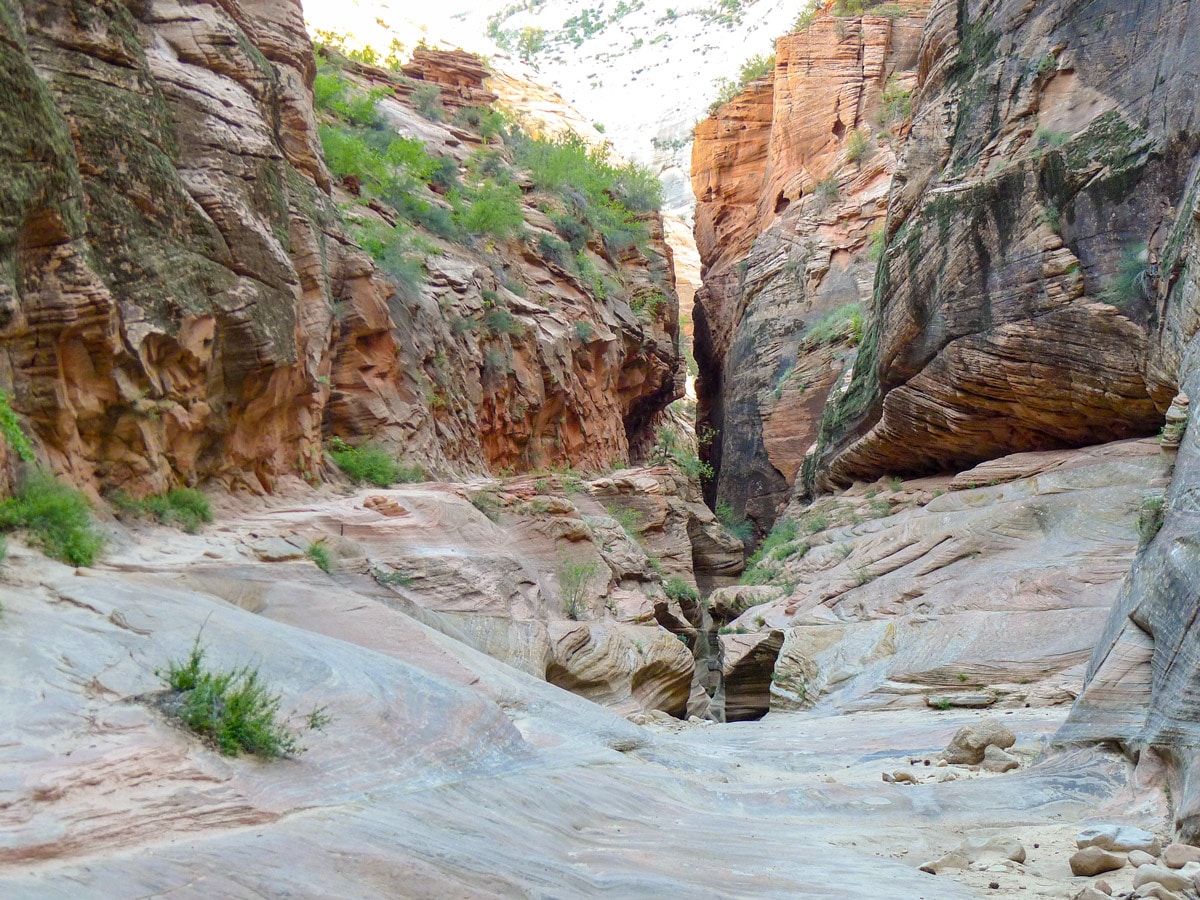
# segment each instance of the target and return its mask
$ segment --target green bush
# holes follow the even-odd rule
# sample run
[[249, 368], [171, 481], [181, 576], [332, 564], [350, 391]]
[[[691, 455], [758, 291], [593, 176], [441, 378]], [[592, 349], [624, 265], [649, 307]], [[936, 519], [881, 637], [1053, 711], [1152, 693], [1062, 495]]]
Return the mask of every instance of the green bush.
[[510, 237], [524, 222], [524, 213], [521, 201], [521, 191], [519, 186], [514, 184], [499, 184], [490, 179], [485, 179], [481, 184], [466, 191], [464, 196], [455, 191], [449, 196], [454, 209], [454, 221], [465, 231], [472, 234], [490, 234], [498, 238]]
[[912, 91], [902, 87], [896, 74], [892, 74], [887, 80], [881, 99], [881, 105], [879, 117], [879, 124], [887, 127], [891, 127], [908, 119], [912, 113]]
[[581, 342], [586, 343], [590, 342], [594, 335], [594, 328], [591, 322], [583, 320], [575, 322], [575, 332], [577, 337]]
[[524, 328], [518, 320], [506, 309], [498, 307], [487, 310], [484, 314], [483, 323], [485, 328], [494, 335], [520, 335], [524, 333]]
[[642, 514], [637, 510], [631, 507], [615, 505], [606, 507], [609, 514], [623, 529], [628, 535], [636, 541], [638, 536], [638, 530], [642, 521]]
[[198, 490], [189, 488], [176, 488], [162, 495], [147, 497], [141, 503], [142, 508], [164, 524], [176, 526], [188, 533], [196, 533], [202, 525], [213, 522], [211, 506], [206, 496]]
[[673, 576], [668, 580], [664, 586], [664, 591], [668, 598], [680, 602], [685, 600], [698, 601], [699, 595], [696, 589], [692, 587], [681, 578], [677, 576]]
[[709, 113], [715, 115], [720, 108], [737, 97], [751, 82], [764, 77], [774, 71], [776, 61], [775, 54], [770, 55], [760, 54], [750, 58], [743, 63], [734, 79], [721, 79], [718, 83], [718, 90], [717, 97], [710, 106]]
[[846, 157], [847, 161], [852, 162], [858, 162], [864, 158], [870, 148], [867, 133], [861, 129], [857, 129], [851, 133], [847, 142]]
[[564, 613], [569, 619], [576, 620], [580, 619], [586, 611], [586, 598], [587, 586], [599, 570], [595, 562], [564, 560], [560, 563], [557, 573]]
[[331, 574], [333, 569], [333, 558], [328, 546], [324, 540], [318, 540], [310, 544], [305, 554], [326, 574]]
[[24, 433], [17, 416], [11, 407], [9, 396], [0, 390], [0, 435], [20, 460], [28, 462], [34, 460], [34, 453], [32, 445]]
[[397, 287], [411, 296], [419, 292], [425, 280], [425, 267], [422, 259], [409, 254], [414, 251], [411, 236], [408, 230], [399, 226], [392, 227], [381, 221], [348, 219], [347, 224], [357, 243], [371, 255], [380, 271]]
[[356, 448], [348, 445], [338, 437], [331, 442], [330, 456], [343, 472], [356, 483], [366, 482], [379, 487], [389, 487], [399, 480], [398, 464], [392, 455], [382, 448], [368, 443]]
[[411, 99], [419, 114], [430, 121], [437, 122], [442, 121], [445, 117], [446, 111], [442, 103], [442, 92], [436, 84], [428, 83], [421, 83], [414, 87], [411, 94]]
[[1139, 536], [1139, 549], [1146, 547], [1154, 538], [1161, 529], [1165, 521], [1166, 507], [1165, 497], [1161, 495], [1148, 494], [1143, 498], [1137, 522], [1137, 528]]
[[853, 344], [860, 343], [863, 332], [863, 320], [861, 306], [856, 302], [852, 302], [826, 313], [804, 333], [804, 339], [812, 345], [832, 343], [841, 340], [846, 340]]
[[721, 502], [716, 505], [715, 514], [718, 520], [725, 529], [744, 542], [748, 542], [754, 538], [754, 524], [742, 516], [738, 515], [729, 503]]
[[1101, 299], [1115, 306], [1122, 307], [1147, 301], [1153, 297], [1157, 275], [1157, 269], [1147, 261], [1147, 249], [1145, 245], [1136, 245], [1126, 249], [1122, 254], [1117, 273], [1108, 287], [1101, 295]]
[[[158, 672], [171, 690], [179, 694], [176, 707], [177, 715], [189, 729], [214, 744], [223, 754], [233, 756], [246, 752], [268, 758], [277, 758], [303, 752], [298, 731], [280, 717], [281, 697], [262, 684], [258, 668], [243, 667], [223, 672], [210, 671], [204, 664], [206, 650], [197, 637], [186, 660], [169, 662], [166, 672]], [[332, 721], [323, 709], [315, 709], [306, 717], [306, 730], [322, 730]]]
[[670, 426], [663, 426], [655, 430], [656, 442], [651, 452], [651, 459], [658, 464], [673, 465], [689, 479], [698, 480], [711, 479], [715, 473], [711, 466], [702, 460], [687, 446], [683, 444], [674, 428]]
[[103, 545], [102, 537], [95, 529], [89, 505], [84, 495], [43, 472], [36, 472], [25, 480], [14, 497], [0, 501], [0, 532], [23, 528], [39, 543], [48, 556], [76, 566], [90, 566]]

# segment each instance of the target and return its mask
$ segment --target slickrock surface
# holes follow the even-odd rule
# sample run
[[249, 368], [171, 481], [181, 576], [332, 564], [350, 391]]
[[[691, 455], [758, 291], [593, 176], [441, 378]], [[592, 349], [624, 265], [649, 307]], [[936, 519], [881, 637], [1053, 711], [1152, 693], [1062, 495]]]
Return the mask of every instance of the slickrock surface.
[[772, 692], [781, 705], [828, 703], [841, 709], [898, 705], [975, 706], [971, 699], [983, 697], [987, 706], [1057, 705], [1072, 702], [1138, 545], [1137, 522], [1145, 497], [1163, 489], [1170, 463], [1152, 438], [1060, 453], [1054, 464], [1043, 454], [1014, 457], [960, 480], [977, 484], [1006, 477], [992, 486], [951, 490], [946, 478], [866, 485], [790, 509], [786, 518], [795, 523], [797, 539], [778, 548], [746, 576], [777, 591], [753, 595], [732, 624], [755, 632], [784, 630], [785, 639]]
[[[877, 773], [944, 744], [972, 714], [893, 713], [825, 718], [778, 716], [761, 723], [695, 728], [673, 734], [640, 728], [429, 629], [391, 603], [301, 563], [272, 563], [272, 588], [255, 603], [233, 604], [167, 573], [201, 561], [248, 566], [229, 539], [246, 525], [230, 521], [205, 536], [145, 540], [113, 557], [111, 568], [79, 573], [18, 549], [6, 568], [5, 611], [1, 633], [0, 725], [19, 740], [0, 745], [0, 818], [6, 837], [0, 853], [0, 893], [7, 897], [118, 897], [165, 891], [189, 895], [394, 896], [398, 885], [416, 896], [592, 895], [616, 890], [625, 896], [868, 896], [883, 883], [900, 896], [974, 897], [996, 878], [1034, 897], [1060, 896], [1065, 877], [1056, 842], [1069, 841], [1070, 826], [1108, 805], [1151, 826], [1161, 814], [1161, 797], [1135, 789], [1125, 760], [1095, 751], [1071, 751], [1015, 775], [901, 786], [882, 784]], [[328, 732], [307, 737], [308, 753], [270, 764], [220, 756], [175, 727], [147, 702], [160, 683], [153, 670], [184, 654], [198, 632], [222, 667], [253, 661], [285, 695], [285, 709], [327, 705], [335, 720]], [[983, 828], [1047, 848], [1000, 875], [965, 871], [930, 880], [917, 863]], [[1055, 714], [1036, 710], [1008, 720], [1023, 742], [1046, 736], [1057, 724]]]
[[874, 233], [885, 225], [888, 189], [901, 140], [902, 118], [891, 120], [883, 113], [883, 94], [912, 85], [927, 2], [908, 2], [906, 16], [819, 17], [807, 32], [788, 35], [777, 42], [775, 70], [697, 126], [693, 151], [693, 186], [697, 199], [695, 232], [704, 270], [695, 316], [700, 424], [720, 433], [707, 453], [718, 474], [713, 496], [767, 528], [788, 498], [807, 450], [815, 440], [825, 399], [853, 355], [854, 336], [844, 331], [813, 340], [807, 334], [827, 312], [857, 302], [864, 310], [871, 295], [874, 265], [869, 258]]

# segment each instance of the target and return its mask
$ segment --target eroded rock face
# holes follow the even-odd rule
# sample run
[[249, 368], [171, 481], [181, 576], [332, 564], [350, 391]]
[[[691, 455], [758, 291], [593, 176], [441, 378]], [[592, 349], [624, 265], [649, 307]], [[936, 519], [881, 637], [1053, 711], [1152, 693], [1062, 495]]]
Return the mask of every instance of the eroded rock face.
[[714, 608], [737, 613], [729, 625], [759, 634], [777, 630], [785, 633], [771, 693], [776, 707], [875, 708], [886, 706], [995, 707], [1063, 705], [1075, 701], [1082, 676], [1138, 545], [1137, 520], [1146, 493], [1164, 486], [1170, 466], [1156, 441], [1146, 439], [1077, 451], [1017, 455], [962, 475], [958, 491], [949, 477], [890, 483], [885, 480], [788, 508], [780, 527], [793, 527], [795, 538], [770, 550], [745, 578], [762, 586], [737, 591], [727, 588], [714, 595]]
[[903, 118], [885, 110], [884, 94], [901, 92], [913, 79], [926, 2], [907, 2], [905, 16], [819, 17], [807, 32], [789, 35], [777, 41], [775, 71], [697, 126], [693, 151], [693, 187], [697, 197], [696, 236], [703, 264], [703, 285], [696, 298], [699, 423], [718, 432], [707, 454], [718, 475], [710, 496], [767, 528], [786, 501], [806, 453], [815, 439], [824, 401], [853, 354], [859, 331], [843, 322], [839, 328], [812, 331], [825, 314], [869, 299], [873, 272], [869, 256], [874, 232], [884, 226], [889, 185], [903, 131]]
[[[815, 477], [818, 485], [893, 472], [921, 472], [959, 468], [1012, 451], [1077, 446], [1157, 431], [1176, 386], [1150, 358], [1162, 315], [1154, 300], [1155, 282], [1196, 149], [1191, 81], [1179, 64], [1200, 49], [1195, 9], [1169, 0], [1139, 9], [1110, 2], [1079, 10], [1011, 2], [956, 3], [941, 1], [931, 9], [923, 45], [913, 125], [890, 197], [887, 241], [877, 280], [874, 314], [855, 365], [853, 384], [827, 415]], [[1097, 40], [1108, 48], [1100, 60], [1087, 51]], [[1163, 114], [1143, 117], [1136, 110], [1154, 108]]]
[[[262, 492], [286, 475], [320, 479], [324, 438], [378, 439], [432, 469], [522, 469], [556, 463], [597, 468], [628, 460], [631, 446], [647, 442], [660, 410], [681, 392], [675, 295], [660, 219], [650, 214], [645, 249], [596, 257], [600, 276], [623, 286], [607, 300], [536, 248], [549, 224], [531, 199], [526, 210], [532, 237], [484, 251], [442, 241], [428, 256], [425, 288], [409, 293], [383, 275], [348, 235], [337, 205], [352, 200], [352, 186], [333, 184], [323, 159], [313, 102], [314, 58], [297, 0], [181, 3], [170, 1], [77, 3], [6, 3], [0, 11], [5, 36], [2, 179], [9, 187], [0, 205], [0, 379], [47, 461], [80, 485], [145, 493], [208, 478]], [[392, 90], [378, 110], [390, 125], [459, 163], [487, 141], [466, 127], [428, 123], [411, 106], [415, 83], [437, 86], [449, 112], [493, 101], [482, 63], [468, 54], [421, 51], [404, 70], [409, 82], [364, 66], [347, 75], [357, 85]], [[482, 316], [491, 296], [507, 302], [516, 325], [510, 334], [487, 336], [451, 332], [453, 320]], [[651, 315], [638, 318], [629, 304], [649, 293], [662, 296]]]

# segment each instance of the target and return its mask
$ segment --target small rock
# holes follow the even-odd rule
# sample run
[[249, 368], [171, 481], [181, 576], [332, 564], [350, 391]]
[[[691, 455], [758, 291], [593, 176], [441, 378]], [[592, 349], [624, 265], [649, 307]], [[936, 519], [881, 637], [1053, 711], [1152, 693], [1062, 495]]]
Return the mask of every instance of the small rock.
[[1111, 896], [1113, 892], [1111, 885], [1105, 880], [1099, 880], [1092, 887], [1104, 894], [1108, 896]]
[[1093, 886], [1085, 886], [1077, 893], [1073, 895], [1072, 900], [1108, 900], [1110, 895], [1102, 892]]
[[1156, 865], [1148, 865], [1138, 868], [1134, 875], [1133, 884], [1136, 889], [1156, 882], [1171, 891], [1181, 891], [1192, 887], [1191, 879], [1182, 875], [1177, 871]]
[[1006, 750], [1016, 742], [1015, 736], [1010, 730], [994, 719], [985, 719], [973, 724], [963, 726], [954, 736], [944, 752], [943, 757], [948, 763], [977, 765], [983, 761], [986, 747], [993, 745]]
[[911, 773], [904, 771], [897, 771], [893, 773], [891, 780], [897, 783], [917, 783], [916, 778]]
[[1126, 860], [1123, 855], [1113, 853], [1096, 846], [1088, 846], [1078, 851], [1070, 857], [1069, 864], [1074, 876], [1092, 876], [1122, 868], [1125, 864]]
[[1078, 834], [1076, 840], [1077, 847], [1081, 849], [1091, 846], [1096, 846], [1106, 850], [1125, 852], [1141, 850], [1156, 856], [1161, 850], [1161, 843], [1155, 835], [1140, 828], [1110, 824], [1105, 824], [1085, 829]]
[[1019, 768], [1020, 762], [1016, 757], [995, 745], [990, 745], [985, 748], [982, 768], [987, 771], [1002, 773]]
[[1168, 868], [1179, 869], [1189, 862], [1200, 862], [1200, 848], [1180, 843], [1171, 843], [1163, 850], [1163, 861]]
[[1135, 868], [1145, 865], [1156, 864], [1156, 858], [1150, 854], [1140, 850], [1135, 850], [1129, 853], [1128, 860], [1129, 864]]

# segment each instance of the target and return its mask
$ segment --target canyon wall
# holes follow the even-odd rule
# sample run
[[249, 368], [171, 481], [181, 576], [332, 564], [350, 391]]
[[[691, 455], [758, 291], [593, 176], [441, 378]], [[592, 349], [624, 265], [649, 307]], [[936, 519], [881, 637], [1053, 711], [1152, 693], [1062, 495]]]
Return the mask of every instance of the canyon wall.
[[[814, 357], [810, 344], [774, 388], [775, 403], [787, 404], [794, 370], [823, 394], [786, 418], [804, 462], [778, 536], [753, 563], [739, 594], [713, 599], [747, 633], [786, 635], [773, 689], [780, 705], [812, 705], [827, 691], [837, 706], [1075, 703], [1061, 741], [1114, 741], [1167, 763], [1177, 832], [1188, 841], [1200, 837], [1200, 792], [1195, 769], [1200, 658], [1196, 653], [1200, 445], [1186, 428], [1198, 373], [1200, 195], [1194, 62], [1200, 51], [1200, 13], [1186, 2], [1030, 4], [1013, 0], [936, 0], [925, 20], [891, 181], [877, 216], [887, 218], [869, 280], [861, 334], [843, 330], [838, 371]], [[774, 462], [770, 406], [759, 370], [811, 325], [792, 311], [800, 291], [783, 265], [766, 274], [766, 236], [792, 213], [798, 198], [776, 188], [788, 178], [771, 171], [769, 135], [805, 104], [781, 105], [778, 82], [793, 45], [865, 30], [867, 18], [819, 17], [806, 34], [782, 40], [774, 84], [755, 83], [697, 132], [698, 237], [705, 254], [706, 415], [719, 428], [712, 498], [740, 505], [762, 525], [774, 517], [747, 501], [760, 488], [782, 495], [790, 471]], [[1048, 543], [1021, 555], [1037, 569], [1020, 575], [1003, 558], [1024, 534]], [[748, 466], [745, 485], [733, 483], [742, 460], [766, 456], [776, 472]], [[913, 491], [928, 520], [905, 520], [903, 491]], [[828, 120], [806, 128], [822, 136], [839, 105], [830, 93], [820, 98]], [[750, 329], [756, 302], [769, 297], [758, 336]], [[787, 170], [800, 184], [811, 178], [802, 159]], [[1018, 519], [969, 522], [959, 516], [1008, 516]], [[952, 564], [959, 570], [944, 582], [935, 572]]]
[[825, 398], [853, 356], [863, 307], [870, 296], [873, 266], [870, 255], [887, 213], [887, 193], [907, 122], [896, 111], [897, 98], [906, 98], [914, 80], [926, 3], [909, 2], [902, 16], [819, 17], [808, 30], [778, 40], [774, 70], [698, 125], [693, 152], [693, 187], [697, 197], [696, 235], [704, 270], [695, 316], [700, 429], [714, 432], [707, 454], [717, 476], [709, 486], [708, 501], [725, 503], [767, 529], [789, 496], [807, 448], [814, 442]]
[[[332, 178], [324, 160], [312, 95], [316, 65], [298, 0], [184, 3], [167, 0], [37, 3], [2, 0], [0, 8], [4, 97], [0, 105], [1, 177], [9, 187], [0, 200], [0, 385], [29, 429], [44, 462], [90, 490], [121, 488], [140, 495], [206, 479], [262, 492], [289, 475], [318, 481], [326, 472], [322, 443], [333, 435], [354, 443], [372, 437], [431, 470], [517, 470], [554, 464], [601, 468], [650, 443], [656, 414], [681, 392], [677, 310], [667, 249], [657, 215], [646, 215], [647, 241], [619, 253], [588, 247], [596, 278], [584, 279], [549, 257], [537, 239], [551, 229], [526, 183], [520, 232], [507, 240], [451, 242], [425, 234], [420, 289], [408, 291], [357, 245], [338, 205], [353, 202], [357, 187]], [[498, 143], [466, 125], [425, 121], [412, 110], [413, 89], [433, 85], [449, 111], [489, 101], [481, 63], [465, 54], [426, 53], [403, 73], [349, 67], [348, 81], [380, 88], [378, 110], [390, 127], [443, 151], [457, 166], [470, 150]], [[497, 303], [506, 309], [505, 335], [451, 328], [461, 318], [479, 321]], [[661, 298], [648, 318], [629, 305], [650, 294]], [[390, 227], [387, 209], [373, 214]]]

